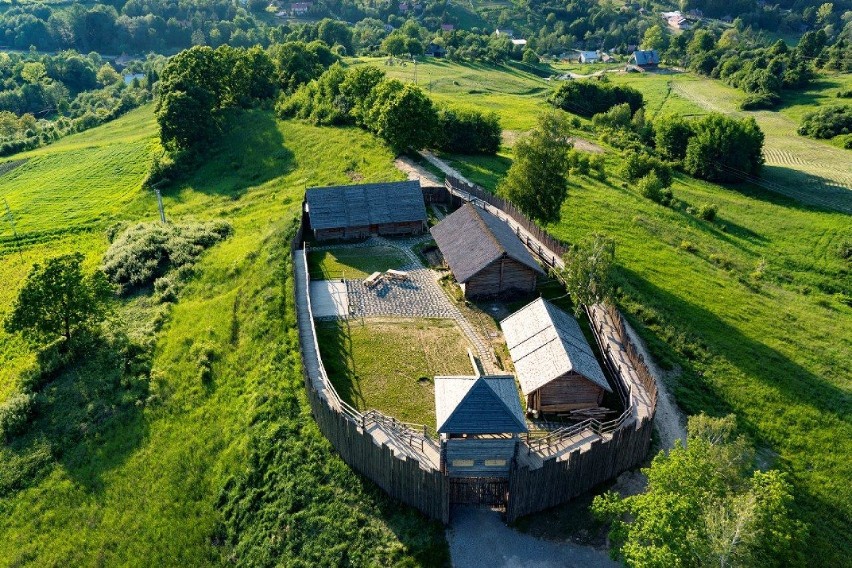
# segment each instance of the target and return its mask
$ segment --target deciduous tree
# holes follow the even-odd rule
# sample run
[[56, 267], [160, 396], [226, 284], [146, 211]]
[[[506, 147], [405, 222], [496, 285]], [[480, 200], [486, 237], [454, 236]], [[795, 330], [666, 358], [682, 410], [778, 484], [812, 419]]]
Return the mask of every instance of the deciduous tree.
[[566, 282], [566, 288], [574, 304], [575, 313], [579, 316], [583, 306], [589, 306], [612, 299], [614, 288], [612, 276], [613, 265], [615, 257], [615, 245], [611, 238], [597, 234], [590, 239], [579, 245], [573, 245], [564, 256], [565, 266], [563, 276]]

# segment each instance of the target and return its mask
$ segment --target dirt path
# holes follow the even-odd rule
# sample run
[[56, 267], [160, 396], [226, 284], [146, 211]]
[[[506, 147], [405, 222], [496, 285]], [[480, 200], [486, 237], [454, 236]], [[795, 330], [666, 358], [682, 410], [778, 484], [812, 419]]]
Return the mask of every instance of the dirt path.
[[676, 404], [673, 397], [668, 391], [664, 381], [665, 374], [654, 361], [641, 338], [625, 320], [625, 328], [637, 349], [643, 357], [650, 372], [654, 377], [657, 385], [658, 395], [654, 425], [660, 439], [662, 449], [671, 449], [677, 439], [686, 441], [685, 417]]
[[415, 163], [405, 156], [397, 158], [394, 162], [395, 167], [408, 175], [409, 180], [420, 180], [421, 186], [426, 185], [443, 185], [443, 181], [438, 179], [433, 173]]
[[454, 510], [451, 525], [447, 532], [453, 568], [607, 568], [620, 566], [610, 559], [606, 551], [589, 546], [583, 546], [568, 542], [548, 541], [511, 529], [502, 522], [499, 514], [486, 508], [461, 507]]

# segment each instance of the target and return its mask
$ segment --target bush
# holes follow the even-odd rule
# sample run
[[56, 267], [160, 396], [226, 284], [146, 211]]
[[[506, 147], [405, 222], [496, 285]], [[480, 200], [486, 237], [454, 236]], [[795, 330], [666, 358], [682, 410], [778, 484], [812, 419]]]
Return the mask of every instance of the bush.
[[502, 130], [499, 119], [496, 113], [483, 113], [477, 110], [452, 108], [447, 106], [443, 106], [438, 109], [438, 120], [436, 145], [439, 149], [449, 152], [468, 154], [494, 154], [498, 151], [501, 141]]
[[819, 139], [825, 139], [832, 138], [839, 135], [843, 135], [852, 133], [852, 105], [837, 105], [824, 107], [806, 115], [803, 120], [802, 124], [798, 130], [798, 134]]
[[627, 102], [633, 114], [644, 105], [642, 94], [638, 91], [630, 87], [615, 85], [604, 81], [588, 80], [575, 80], [563, 83], [554, 91], [548, 99], [549, 103], [558, 108], [582, 116], [591, 117], [597, 114], [607, 112], [610, 108]]
[[141, 223], [127, 229], [116, 238], [104, 256], [103, 269], [112, 282], [121, 286], [124, 292], [134, 288], [149, 285], [166, 274], [170, 269], [192, 264], [204, 250], [230, 235], [232, 231], [230, 224], [224, 221], [178, 225], [155, 223]]
[[781, 103], [781, 97], [776, 93], [756, 93], [747, 96], [740, 104], [740, 110], [750, 110], [773, 109]]
[[10, 396], [0, 407], [0, 440], [9, 440], [13, 437], [23, 432], [29, 420], [34, 407], [35, 399], [35, 395], [31, 393], [20, 393]]
[[663, 187], [669, 187], [673, 180], [673, 174], [671, 166], [659, 159], [646, 153], [633, 151], [627, 153], [621, 166], [620, 173], [629, 181], [634, 182], [648, 175], [653, 171]]
[[718, 205], [710, 203], [705, 203], [699, 207], [697, 212], [699, 217], [707, 221], [712, 221], [715, 219], [718, 209]]
[[654, 171], [652, 171], [638, 181], [637, 187], [641, 194], [645, 197], [664, 206], [668, 206], [672, 203], [673, 197], [672, 191], [663, 183]]

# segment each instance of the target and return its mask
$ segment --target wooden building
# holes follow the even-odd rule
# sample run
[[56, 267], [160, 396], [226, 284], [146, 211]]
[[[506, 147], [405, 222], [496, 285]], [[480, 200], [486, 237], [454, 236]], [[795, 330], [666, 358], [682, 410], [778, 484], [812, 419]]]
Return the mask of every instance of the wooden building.
[[630, 56], [628, 62], [637, 66], [643, 69], [655, 69], [660, 63], [659, 53], [655, 50], [635, 50]]
[[422, 192], [418, 181], [405, 181], [357, 185], [309, 188], [306, 193], [304, 209], [307, 214], [309, 227], [317, 240], [366, 238], [372, 235], [390, 236], [420, 234], [425, 231], [427, 216]]
[[515, 454], [519, 434], [527, 431], [514, 376], [504, 376], [469, 376], [435, 377], [435, 396], [437, 428], [442, 440], [442, 468], [449, 477], [462, 478], [507, 478]]
[[605, 391], [613, 392], [602, 369], [576, 320], [547, 301], [539, 298], [500, 322], [528, 409], [544, 413], [554, 413], [600, 406]]
[[533, 292], [536, 288], [537, 276], [545, 273], [508, 224], [480, 208], [467, 203], [430, 230], [447, 264], [468, 298], [497, 296], [504, 294]]

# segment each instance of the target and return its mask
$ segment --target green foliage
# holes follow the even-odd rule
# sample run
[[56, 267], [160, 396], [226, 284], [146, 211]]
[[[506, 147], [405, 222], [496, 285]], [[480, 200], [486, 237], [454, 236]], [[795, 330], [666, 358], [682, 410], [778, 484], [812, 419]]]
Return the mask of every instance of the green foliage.
[[437, 113], [431, 101], [420, 88], [391, 79], [383, 82], [375, 87], [368, 98], [370, 106], [364, 123], [368, 129], [386, 141], [395, 152], [400, 153], [410, 148], [417, 150], [429, 145], [435, 138], [437, 125]]
[[673, 198], [673, 194], [671, 190], [658, 175], [656, 171], [652, 169], [645, 175], [638, 180], [637, 184], [637, 188], [641, 195], [655, 202], [665, 206], [671, 205]]
[[496, 154], [500, 146], [502, 130], [498, 115], [493, 112], [485, 113], [471, 109], [450, 107], [446, 105], [438, 107], [437, 122], [437, 137], [436, 144], [439, 149], [448, 152], [464, 154]]
[[0, 441], [7, 441], [24, 431], [25, 428], [30, 419], [35, 403], [35, 395], [29, 392], [23, 392], [11, 396], [4, 402], [0, 404]]
[[715, 220], [718, 211], [718, 205], [714, 203], [704, 203], [698, 208], [697, 212], [698, 216], [704, 220], [713, 222], [711, 221]]
[[[108, 278], [127, 292], [136, 288], [150, 285], [174, 268], [179, 268], [193, 264], [204, 250], [232, 234], [231, 225], [223, 220], [206, 223], [169, 224], [155, 223], [140, 223], [125, 230], [116, 237], [105, 254], [103, 261], [103, 269]], [[162, 294], [168, 287], [163, 283], [158, 291]]]
[[665, 115], [654, 121], [655, 141], [656, 150], [665, 159], [680, 161], [685, 157], [687, 144], [689, 139], [692, 134], [692, 129], [686, 120], [676, 116]]
[[44, 265], [34, 264], [4, 324], [6, 331], [10, 333], [19, 333], [34, 343], [47, 343], [61, 336], [70, 341], [73, 335], [84, 329], [96, 328], [109, 313], [112, 290], [103, 273], [98, 271], [86, 276], [81, 267], [84, 256], [80, 252], [49, 259]]
[[525, 138], [518, 141], [514, 148], [514, 160], [507, 174], [498, 187], [498, 192], [532, 218], [542, 221], [552, 221], [559, 218], [561, 206], [568, 193], [569, 152], [572, 146], [569, 137], [569, 131], [566, 118], [562, 115], [554, 113], [540, 115], [538, 126]]
[[289, 42], [273, 45], [269, 52], [276, 69], [276, 78], [278, 86], [286, 93], [292, 93], [300, 86], [318, 77], [338, 59], [329, 49], [327, 45], [319, 41], [309, 43], [299, 42]]
[[582, 307], [612, 301], [615, 287], [613, 281], [612, 274], [615, 257], [615, 244], [613, 240], [603, 235], [597, 234], [580, 244], [572, 245], [564, 256], [565, 266], [562, 274], [566, 283], [566, 288], [573, 302], [575, 314], [579, 317]]
[[761, 92], [762, 93], [750, 94], [740, 103], [740, 110], [751, 110], [772, 109], [778, 106], [781, 102], [781, 98], [778, 94]]
[[797, 132], [801, 135], [819, 139], [825, 139], [832, 138], [839, 135], [852, 133], [852, 105], [834, 105], [832, 106], [824, 106], [811, 113], [806, 114]]
[[595, 114], [592, 118], [593, 125], [598, 128], [605, 128], [624, 129], [630, 127], [633, 113], [629, 104], [623, 103], [614, 106], [604, 113]]
[[644, 101], [641, 93], [630, 87], [617, 85], [599, 80], [572, 80], [561, 84], [548, 98], [548, 102], [557, 108], [583, 116], [590, 117], [597, 114], [606, 112], [613, 107], [622, 104], [628, 104], [632, 114], [642, 108]]
[[752, 117], [737, 119], [718, 114], [711, 114], [691, 122], [693, 133], [688, 142], [683, 164], [686, 172], [697, 177], [714, 181], [741, 181], [744, 175], [758, 175], [763, 164], [763, 149], [764, 135]]
[[679, 442], [671, 451], [658, 453], [649, 468], [643, 470], [649, 479], [646, 493], [623, 498], [612, 492], [596, 498], [592, 507], [596, 515], [613, 523], [610, 538], [614, 545], [613, 554], [630, 566], [785, 566], [796, 562], [796, 547], [803, 542], [804, 528], [788, 516], [792, 503], [791, 488], [784, 475], [777, 471], [753, 471], [753, 451], [743, 437], [735, 437], [735, 424], [733, 416], [717, 419], [702, 415], [690, 418], [686, 446]]
[[673, 174], [672, 169], [669, 165], [658, 158], [647, 153], [635, 151], [630, 151], [625, 153], [624, 158], [620, 167], [620, 174], [630, 182], [635, 182], [645, 177], [650, 173], [654, 173], [656, 178], [660, 183], [662, 187], [668, 187], [672, 184], [673, 178]]

